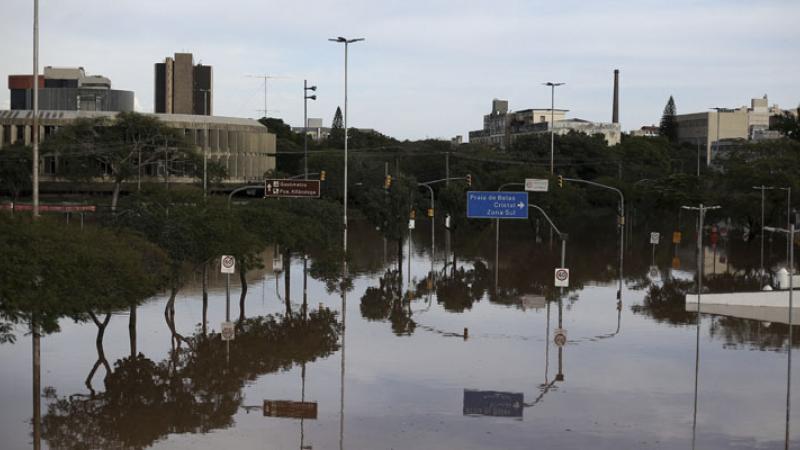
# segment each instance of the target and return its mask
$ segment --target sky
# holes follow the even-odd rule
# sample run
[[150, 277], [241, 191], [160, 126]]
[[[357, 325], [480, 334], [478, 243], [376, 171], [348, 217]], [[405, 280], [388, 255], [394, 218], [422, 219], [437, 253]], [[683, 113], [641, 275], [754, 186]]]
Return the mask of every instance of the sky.
[[[492, 98], [508, 99], [510, 109], [550, 108], [550, 90], [541, 83], [551, 81], [567, 83], [556, 90], [555, 107], [569, 109], [568, 117], [611, 122], [613, 70], [620, 69], [620, 119], [624, 131], [658, 122], [669, 95], [674, 96], [679, 113], [704, 111], [714, 106], [735, 107], [749, 104], [750, 98], [768, 95], [770, 103], [793, 109], [800, 103], [800, 27], [800, 2], [795, 0], [623, 1], [449, 0], [319, 0], [315, 1], [229, 0], [224, 2], [204, 0], [40, 0], [40, 66], [83, 66], [88, 73], [110, 77], [113, 88], [135, 91], [137, 111], [153, 112], [154, 64], [177, 52], [192, 52], [196, 61], [214, 66], [214, 115], [258, 118], [264, 106], [264, 80], [249, 75], [269, 75], [267, 98], [268, 114], [300, 127], [303, 121], [303, 79], [318, 87], [318, 101], [308, 101], [309, 117], [321, 117], [327, 127], [344, 99], [344, 47], [327, 39], [338, 36], [366, 38], [349, 47], [349, 126], [371, 128], [401, 139], [450, 138], [482, 127], [482, 116], [490, 111]], [[32, 32], [33, 0], [3, 0], [0, 29], [0, 77], [32, 72]], [[9, 108], [9, 90], [0, 88], [0, 110]]]

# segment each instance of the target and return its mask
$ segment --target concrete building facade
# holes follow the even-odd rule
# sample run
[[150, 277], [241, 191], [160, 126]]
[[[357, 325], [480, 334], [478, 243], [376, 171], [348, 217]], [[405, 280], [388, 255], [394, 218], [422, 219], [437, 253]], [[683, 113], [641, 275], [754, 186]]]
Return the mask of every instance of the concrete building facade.
[[777, 134], [769, 131], [770, 119], [781, 111], [776, 105], [769, 107], [767, 96], [760, 98], [752, 98], [750, 107], [744, 106], [733, 109], [725, 109], [676, 115], [676, 119], [678, 131], [678, 141], [703, 146], [706, 151], [706, 163], [710, 164], [714, 158], [716, 150], [725, 146], [725, 141], [744, 140], [762, 140], [781, 137]]
[[[39, 78], [39, 109], [47, 111], [51, 110], [66, 111], [99, 111], [128, 112], [134, 110], [134, 93], [130, 91], [115, 90], [111, 88], [111, 80], [100, 75], [87, 76], [83, 67], [71, 68], [59, 68], [47, 66]], [[33, 108], [33, 75], [9, 75], [8, 80], [8, 87], [10, 91], [10, 110], [27, 110]]]
[[156, 113], [175, 114], [212, 115], [213, 107], [213, 72], [211, 66], [199, 64], [194, 65], [192, 53], [177, 53], [172, 57], [167, 57], [163, 63], [156, 63], [154, 73], [154, 109]]
[[548, 133], [552, 129], [555, 134], [563, 135], [572, 132], [579, 132], [591, 135], [602, 134], [609, 146], [619, 144], [621, 137], [621, 132], [619, 123], [599, 123], [575, 118], [566, 120], [567, 109], [555, 109], [551, 112], [550, 108], [538, 108], [515, 111], [508, 111], [508, 101], [495, 99], [492, 102], [492, 111], [483, 118], [483, 130], [469, 131], [469, 142], [504, 149], [508, 148], [518, 137], [535, 134]]
[[[276, 136], [268, 131], [266, 127], [254, 120], [237, 118], [190, 115], [156, 114], [157, 118], [171, 127], [182, 129], [189, 143], [197, 146], [198, 151], [207, 153], [209, 161], [217, 161], [227, 168], [228, 175], [226, 182], [242, 182], [263, 180], [264, 173], [275, 168]], [[33, 112], [28, 110], [15, 110], [11, 111], [0, 111], [0, 156], [3, 147], [19, 143], [28, 146], [31, 142], [32, 120]], [[44, 142], [60, 128], [80, 118], [92, 118], [103, 117], [113, 121], [114, 113], [94, 111], [39, 111], [39, 132]], [[43, 179], [53, 179], [58, 173], [58, 155], [43, 155], [41, 164]], [[193, 182], [191, 178], [176, 176], [174, 182]], [[170, 166], [171, 171], [177, 170]]]

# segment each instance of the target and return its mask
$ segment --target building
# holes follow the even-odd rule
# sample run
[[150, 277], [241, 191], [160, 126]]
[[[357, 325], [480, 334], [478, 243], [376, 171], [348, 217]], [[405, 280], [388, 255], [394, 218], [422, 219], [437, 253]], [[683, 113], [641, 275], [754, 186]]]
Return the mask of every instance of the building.
[[[171, 127], [182, 129], [189, 143], [196, 145], [199, 151], [206, 151], [210, 161], [217, 161], [227, 168], [228, 175], [227, 182], [241, 182], [263, 180], [264, 173], [275, 168], [276, 136], [268, 131], [261, 123], [251, 119], [200, 116], [196, 115], [158, 114], [157, 118]], [[29, 145], [31, 141], [32, 122], [33, 112], [29, 110], [0, 111], [0, 156], [4, 146], [20, 143]], [[40, 135], [44, 141], [61, 127], [81, 118], [105, 117], [112, 120], [116, 113], [95, 111], [40, 111], [39, 118]], [[45, 180], [53, 178], [58, 172], [58, 155], [43, 155], [40, 166]], [[193, 182], [192, 178], [176, 176], [174, 182]], [[150, 171], [152, 176], [158, 176], [157, 171]], [[170, 170], [173, 174], [177, 170], [171, 166]]]
[[[291, 127], [292, 132], [299, 133], [307, 132], [309, 137], [310, 137], [315, 141], [321, 141], [327, 139], [330, 134], [331, 128], [323, 126], [323, 118], [307, 118], [307, 128], [299, 127]], [[375, 129], [365, 128], [354, 128], [363, 133], [376, 133]], [[348, 127], [349, 130], [353, 130], [353, 127]]]
[[660, 136], [660, 130], [659, 126], [653, 125], [648, 126], [643, 126], [637, 130], [632, 130], [630, 133], [631, 136], [644, 137], [656, 137]]
[[599, 123], [576, 118], [566, 119], [567, 109], [552, 109], [546, 108], [528, 109], [508, 112], [508, 101], [495, 99], [492, 102], [492, 111], [483, 118], [483, 130], [469, 131], [469, 142], [504, 149], [508, 148], [518, 137], [535, 134], [549, 133], [551, 128], [555, 134], [563, 135], [572, 132], [579, 132], [591, 135], [602, 134], [609, 146], [619, 144], [621, 137], [620, 125], [616, 123]]
[[[111, 88], [111, 79], [98, 75], [87, 76], [83, 67], [71, 68], [58, 68], [46, 66], [43, 74], [38, 78], [39, 86], [39, 109], [46, 111], [50, 110], [67, 111], [98, 111], [129, 112], [134, 110], [134, 93], [130, 91], [115, 90]], [[33, 109], [33, 75], [9, 75], [8, 80], [8, 87], [10, 91], [10, 110], [26, 110]]]
[[164, 62], [155, 64], [155, 88], [154, 109], [156, 113], [175, 114], [212, 115], [213, 107], [213, 76], [212, 67], [200, 64], [194, 65], [192, 53], [175, 53], [174, 57], [167, 57]]
[[715, 155], [716, 147], [725, 146], [725, 141], [744, 140], [762, 140], [780, 137], [778, 133], [769, 132], [770, 118], [783, 112], [775, 105], [769, 108], [767, 96], [752, 99], [750, 107], [743, 106], [733, 109], [717, 109], [701, 112], [676, 115], [678, 134], [678, 141], [705, 147], [706, 151], [706, 163], [710, 164]]

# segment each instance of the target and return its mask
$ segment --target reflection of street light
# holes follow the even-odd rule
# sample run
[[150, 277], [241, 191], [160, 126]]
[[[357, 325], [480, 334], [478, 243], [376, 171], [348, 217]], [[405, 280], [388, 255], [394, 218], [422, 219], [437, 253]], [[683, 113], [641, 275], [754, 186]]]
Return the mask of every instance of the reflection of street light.
[[347, 184], [348, 180], [348, 103], [348, 52], [349, 44], [365, 40], [362, 38], [348, 39], [340, 36], [338, 37], [329, 39], [329, 41], [344, 44], [345, 52], [344, 63], [345, 67], [344, 74], [344, 114], [343, 118], [344, 124], [344, 187], [343, 210], [343, 249], [346, 257], [347, 247], [347, 217], [348, 195], [348, 188]]
[[788, 230], [786, 229], [771, 227], [764, 227], [765, 231], [785, 233], [788, 235], [790, 244], [789, 249], [789, 316], [788, 323], [789, 327], [788, 342], [787, 383], [786, 413], [785, 436], [785, 448], [788, 450], [789, 446], [790, 414], [791, 372], [791, 363], [793, 336], [792, 330], [793, 324], [792, 311], [793, 313], [793, 303], [794, 253], [793, 246], [794, 240], [795, 224], [790, 222]]
[[698, 391], [699, 359], [700, 321], [700, 302], [702, 290], [703, 264], [704, 259], [702, 239], [703, 235], [703, 222], [706, 211], [720, 208], [720, 206], [704, 206], [702, 203], [697, 207], [682, 206], [681, 209], [694, 210], [698, 211], [699, 218], [699, 222], [697, 242], [697, 307], [696, 330], [696, 360], [695, 375], [694, 398], [693, 425], [692, 448], [695, 448]]
[[547, 82], [542, 84], [551, 87], [551, 119], [550, 123], [551, 135], [551, 146], [550, 170], [550, 174], [553, 175], [554, 171], [554, 93], [555, 87], [561, 86], [567, 83], [559, 82]]

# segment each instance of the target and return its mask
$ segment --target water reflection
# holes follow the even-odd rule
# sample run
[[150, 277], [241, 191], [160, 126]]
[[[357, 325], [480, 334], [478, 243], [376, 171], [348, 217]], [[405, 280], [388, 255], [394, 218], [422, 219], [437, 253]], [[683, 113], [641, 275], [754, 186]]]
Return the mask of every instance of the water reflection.
[[[392, 260], [382, 265], [381, 238], [354, 241], [352, 258], [368, 260], [354, 279], [342, 273], [343, 262], [298, 255], [277, 275], [268, 270], [268, 288], [259, 294], [260, 282], [252, 289], [276, 315], [246, 319], [244, 294], [241, 298], [236, 339], [231, 343], [229, 367], [225, 365], [225, 346], [216, 334], [191, 333], [182, 307], [194, 303], [200, 318], [200, 296], [178, 297], [176, 311], [163, 318], [164, 302], [141, 307], [133, 318], [121, 352], [114, 316], [104, 337], [106, 352], [87, 341], [75, 354], [88, 355], [77, 381], [59, 384], [60, 396], [45, 409], [45, 439], [51, 448], [168, 448], [180, 440], [158, 443], [173, 434], [213, 431], [229, 428], [232, 447], [251, 448], [241, 437], [268, 432], [276, 448], [317, 447], [362, 448], [527, 448], [534, 439], [545, 448], [591, 448], [593, 442], [617, 448], [689, 448], [696, 314], [686, 308], [684, 296], [693, 288], [694, 253], [684, 247], [655, 254], [659, 277], [650, 275], [651, 248], [632, 237], [625, 280], [626, 308], [619, 308], [615, 298], [617, 256], [612, 237], [589, 239], [574, 233], [570, 244], [572, 285], [561, 295], [551, 287], [560, 249], [536, 242], [527, 228], [524, 239], [513, 237], [514, 227], [503, 227], [511, 236], [500, 254], [498, 287], [494, 290], [494, 261], [484, 257], [493, 253], [493, 236], [476, 235], [474, 242], [460, 243], [456, 268], [452, 255], [437, 248], [436, 271], [430, 271], [428, 230], [416, 235], [411, 274], [404, 259], [402, 276]], [[769, 318], [704, 307], [701, 328], [703, 378], [716, 381], [699, 383], [698, 448], [771, 447], [777, 419], [770, 409], [781, 405], [776, 386], [783, 378], [773, 367], [788, 338], [788, 325]], [[319, 420], [270, 420], [253, 428], [244, 417], [244, 386], [260, 382], [275, 387], [292, 384], [287, 398], [320, 400]], [[522, 424], [504, 419], [463, 417], [464, 388], [524, 395]], [[741, 247], [726, 258], [731, 270], [709, 275], [704, 284], [712, 291], [747, 290], [756, 283]], [[307, 322], [318, 321], [323, 332], [304, 324], [299, 289], [303, 289], [303, 305], [318, 298], [343, 314], [336, 334], [320, 340], [328, 322], [308, 315]], [[155, 321], [161, 331], [166, 317], [184, 333], [166, 358], [147, 351]], [[88, 391], [81, 387], [84, 377], [102, 356], [111, 360], [108, 378], [101, 360]], [[552, 333], [559, 325], [569, 329], [570, 339], [564, 347], [554, 345]], [[212, 448], [213, 437], [196, 436], [197, 448]], [[669, 270], [674, 255], [682, 257], [686, 271]], [[332, 355], [339, 348], [341, 354], [311, 366], [310, 361]], [[160, 334], [158, 348], [165, 348], [170, 334]], [[101, 328], [87, 323], [94, 341]], [[562, 425], [575, 431], [554, 433]], [[285, 300], [294, 293], [288, 313]], [[775, 376], [775, 382], [752, 383]], [[469, 340], [460, 331], [469, 327]], [[250, 314], [257, 310], [251, 299]]]
[[174, 350], [166, 360], [155, 362], [140, 354], [118, 360], [105, 379], [105, 390], [99, 394], [93, 391], [88, 395], [77, 394], [61, 397], [49, 404], [43, 420], [43, 435], [52, 449], [71, 449], [146, 448], [171, 433], [202, 432], [232, 426], [233, 416], [242, 404], [241, 390], [244, 384], [265, 374], [287, 369], [296, 364], [303, 364], [331, 354], [339, 348], [338, 340], [341, 328], [333, 311], [320, 309], [310, 313], [309, 317], [265, 316], [246, 319], [238, 323], [236, 339], [230, 349], [230, 362], [226, 363], [227, 357], [226, 346], [215, 333], [205, 337], [201, 332], [185, 339], [191, 346]]

